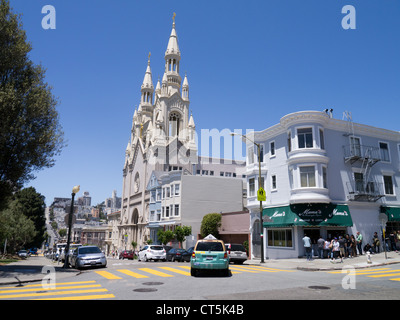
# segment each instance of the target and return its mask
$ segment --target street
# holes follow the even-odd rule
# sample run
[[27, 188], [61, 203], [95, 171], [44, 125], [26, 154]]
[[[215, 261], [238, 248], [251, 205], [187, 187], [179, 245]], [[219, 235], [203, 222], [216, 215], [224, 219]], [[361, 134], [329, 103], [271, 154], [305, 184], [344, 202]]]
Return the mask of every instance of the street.
[[[375, 299], [389, 300], [400, 299], [400, 265], [396, 264], [353, 270], [354, 273], [344, 272], [340, 270], [330, 271], [305, 271], [290, 269], [268, 267], [259, 265], [230, 265], [231, 275], [227, 277], [222, 277], [218, 274], [208, 273], [202, 273], [195, 277], [190, 277], [190, 264], [185, 262], [142, 262], [126, 260], [109, 259], [107, 268], [89, 269], [63, 275], [62, 279], [57, 279], [56, 273], [54, 287], [50, 285], [44, 286], [42, 282], [28, 283], [21, 285], [6, 285], [0, 286], [0, 300], [7, 299], [29, 300], [34, 299], [96, 300], [100, 299], [123, 300], [146, 300], [159, 301], [158, 307], [173, 301], [176, 306], [181, 301], [182, 305], [186, 305], [188, 301], [199, 300], [203, 301], [207, 300], [230, 301], [236, 305], [244, 300], [306, 300], [347, 299], [356, 300]], [[159, 312], [168, 312], [160, 308]]]

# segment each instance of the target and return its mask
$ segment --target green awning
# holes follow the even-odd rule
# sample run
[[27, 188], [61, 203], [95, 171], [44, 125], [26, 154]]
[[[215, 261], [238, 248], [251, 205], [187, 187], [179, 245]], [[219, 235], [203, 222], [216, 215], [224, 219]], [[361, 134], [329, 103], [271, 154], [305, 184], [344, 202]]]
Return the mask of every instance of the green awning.
[[321, 203], [317, 204], [297, 204], [280, 207], [266, 208], [263, 211], [263, 224], [265, 228], [300, 226], [340, 226], [351, 227], [353, 224], [349, 209], [347, 205], [324, 204]]
[[386, 207], [382, 206], [381, 208], [381, 212], [385, 213], [388, 217], [388, 221], [391, 222], [395, 221], [399, 222], [400, 220], [400, 207]]

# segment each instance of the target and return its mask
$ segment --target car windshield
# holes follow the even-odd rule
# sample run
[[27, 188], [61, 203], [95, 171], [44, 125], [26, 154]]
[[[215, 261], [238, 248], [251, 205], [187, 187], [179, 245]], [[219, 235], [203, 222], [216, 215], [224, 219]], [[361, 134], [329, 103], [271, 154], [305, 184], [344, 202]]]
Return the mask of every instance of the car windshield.
[[196, 250], [199, 251], [224, 251], [224, 249], [221, 242], [199, 242], [197, 245]]
[[101, 253], [101, 250], [97, 247], [83, 247], [79, 248], [79, 254], [88, 254], [97, 253]]
[[153, 250], [162, 250], [165, 249], [161, 246], [151, 246], [150, 249]]
[[234, 251], [245, 251], [245, 249], [243, 245], [237, 244], [232, 244], [231, 246], [231, 250]]

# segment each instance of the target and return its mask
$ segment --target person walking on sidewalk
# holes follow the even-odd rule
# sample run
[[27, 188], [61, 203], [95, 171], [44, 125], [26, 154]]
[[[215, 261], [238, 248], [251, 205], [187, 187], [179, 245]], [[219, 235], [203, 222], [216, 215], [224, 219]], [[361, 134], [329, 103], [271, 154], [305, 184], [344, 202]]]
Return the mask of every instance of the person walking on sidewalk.
[[356, 239], [357, 243], [357, 247], [359, 252], [359, 255], [362, 255], [362, 244], [363, 238], [360, 232], [358, 230]]
[[339, 241], [338, 243], [337, 238], [334, 238], [333, 242], [332, 240], [332, 254], [331, 261], [332, 263], [335, 262], [337, 257], [338, 257], [340, 250], [339, 245], [340, 247]]
[[311, 239], [305, 234], [302, 240], [303, 240], [303, 242], [305, 250], [307, 261], [311, 261], [312, 260], [311, 247]]
[[324, 251], [323, 253], [324, 249], [324, 245], [325, 241], [322, 237], [323, 236], [320, 236], [317, 242], [318, 250], [318, 255], [320, 259], [323, 259]]

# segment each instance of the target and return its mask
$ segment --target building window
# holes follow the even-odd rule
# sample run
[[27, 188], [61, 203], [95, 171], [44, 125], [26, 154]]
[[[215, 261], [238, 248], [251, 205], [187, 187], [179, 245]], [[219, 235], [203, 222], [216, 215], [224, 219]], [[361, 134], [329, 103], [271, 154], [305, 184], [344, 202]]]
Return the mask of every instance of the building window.
[[166, 206], [165, 209], [165, 217], [169, 217], [169, 208], [170, 210], [169, 206]]
[[175, 216], [179, 216], [179, 204], [176, 204], [174, 210], [174, 214]]
[[276, 190], [277, 188], [277, 186], [276, 175], [272, 175], [271, 177], [271, 181], [272, 185], [271, 183], [271, 188], [272, 190]]
[[161, 188], [157, 188], [156, 195], [156, 200], [159, 201], [161, 200]]
[[179, 196], [180, 194], [180, 185], [179, 184], [175, 184], [175, 196]]
[[268, 235], [268, 246], [279, 247], [291, 247], [293, 246], [292, 237], [292, 230], [290, 229], [275, 229], [277, 230], [271, 229], [267, 229]]
[[220, 172], [220, 176], [224, 177], [222, 176], [224, 176], [224, 172]]
[[356, 137], [350, 137], [350, 150], [351, 156], [356, 156], [360, 157], [361, 155], [361, 143], [360, 138]]
[[169, 198], [171, 196], [170, 191], [170, 187], [166, 187], [166, 197]]
[[250, 178], [249, 181], [249, 196], [251, 197], [255, 195], [255, 178]]
[[321, 129], [319, 129], [320, 143], [320, 149], [324, 149], [323, 150], [325, 149], [324, 136], [324, 131]]
[[160, 221], [161, 219], [161, 210], [157, 210], [157, 220], [155, 221]]
[[289, 130], [287, 140], [288, 148], [288, 152], [291, 152], [292, 151], [291, 140], [291, 133]]
[[316, 186], [315, 179], [315, 167], [313, 166], [303, 166], [305, 167], [300, 167], [300, 176], [301, 186], [302, 188], [309, 187], [314, 187]]
[[394, 195], [394, 191], [393, 184], [392, 176], [385, 176], [385, 175], [383, 176], [384, 182], [385, 194], [388, 195]]
[[150, 202], [155, 202], [156, 200], [156, 190], [151, 190], [151, 197]]
[[214, 176], [214, 171], [211, 170], [210, 172], [210, 176]]
[[388, 144], [383, 142], [380, 142], [379, 144], [381, 160], [386, 162], [390, 162], [390, 160]]
[[259, 146], [260, 150], [260, 155], [258, 160], [259, 162], [263, 162], [264, 156], [264, 146], [260, 144]]
[[270, 157], [276, 156], [275, 155], [275, 142], [273, 141], [271, 142], [270, 143]]
[[322, 176], [323, 188], [328, 188], [327, 183], [327, 169], [326, 167], [322, 167]]
[[313, 141], [312, 128], [299, 128], [301, 129], [297, 129], [298, 143], [298, 148], [313, 148]]
[[250, 164], [254, 163], [254, 147], [250, 147], [248, 150], [248, 163]]
[[208, 170], [202, 170], [202, 175], [208, 175]]

